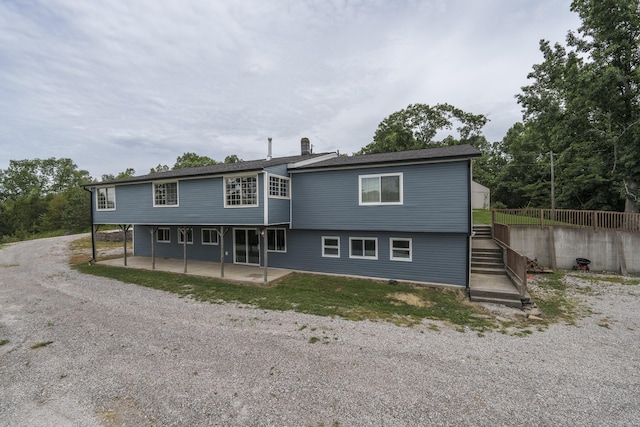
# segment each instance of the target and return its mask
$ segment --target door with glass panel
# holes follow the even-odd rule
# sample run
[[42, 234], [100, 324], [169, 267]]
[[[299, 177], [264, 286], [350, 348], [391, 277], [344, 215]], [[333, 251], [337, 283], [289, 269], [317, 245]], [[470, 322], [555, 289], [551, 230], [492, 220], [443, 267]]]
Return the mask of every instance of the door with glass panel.
[[248, 264], [259, 265], [260, 259], [260, 245], [258, 233], [256, 229], [234, 229], [234, 262], [240, 264]]

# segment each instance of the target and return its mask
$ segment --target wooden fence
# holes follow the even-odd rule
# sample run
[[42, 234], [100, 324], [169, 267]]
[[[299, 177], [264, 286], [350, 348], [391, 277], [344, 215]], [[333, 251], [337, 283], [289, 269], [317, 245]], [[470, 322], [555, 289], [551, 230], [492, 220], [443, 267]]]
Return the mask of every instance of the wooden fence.
[[593, 229], [595, 230], [602, 229], [632, 232], [640, 232], [640, 213], [632, 213], [601, 211], [569, 210], [535, 209], [502, 209], [492, 211], [492, 222], [502, 224], [514, 226], [562, 226]]
[[519, 253], [510, 247], [509, 225], [507, 225], [493, 222], [493, 238], [502, 246], [506, 253], [506, 268], [510, 274], [511, 280], [514, 285], [520, 294], [521, 298], [525, 299], [527, 286], [527, 257]]

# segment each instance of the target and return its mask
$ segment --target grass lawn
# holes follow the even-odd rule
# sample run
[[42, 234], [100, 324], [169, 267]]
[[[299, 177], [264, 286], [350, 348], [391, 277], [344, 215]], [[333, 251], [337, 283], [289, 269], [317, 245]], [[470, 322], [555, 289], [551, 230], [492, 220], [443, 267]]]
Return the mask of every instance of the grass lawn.
[[82, 263], [74, 267], [81, 272], [115, 279], [124, 282], [175, 293], [181, 296], [212, 303], [230, 302], [250, 305], [261, 309], [299, 312], [323, 316], [337, 316], [352, 320], [383, 320], [406, 326], [417, 324], [424, 319], [444, 320], [463, 331], [465, 327], [477, 331], [496, 329], [501, 326], [490, 317], [481, 306], [469, 303], [462, 290], [430, 288], [400, 284], [395, 285], [371, 280], [297, 273], [287, 276], [276, 284], [269, 287], [237, 284], [214, 279], [204, 278], [154, 271], [139, 270]]
[[492, 224], [492, 214], [490, 210], [474, 209], [473, 208], [472, 214], [472, 218], [473, 224], [484, 224], [488, 225]]

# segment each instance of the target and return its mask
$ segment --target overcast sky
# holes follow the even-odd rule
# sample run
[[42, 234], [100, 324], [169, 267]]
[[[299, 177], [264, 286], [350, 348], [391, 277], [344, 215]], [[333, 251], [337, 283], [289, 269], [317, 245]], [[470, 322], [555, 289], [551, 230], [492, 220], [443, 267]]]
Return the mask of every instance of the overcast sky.
[[301, 137], [309, 137], [316, 152], [337, 151], [350, 154], [370, 143], [378, 124], [388, 115], [413, 103], [449, 103], [470, 113], [486, 115], [490, 120], [484, 131], [489, 141], [501, 140], [509, 128], [522, 117], [515, 98], [533, 65], [542, 61], [537, 42], [541, 39], [564, 43], [567, 31], [579, 27], [579, 17], [569, 11], [570, 0], [111, 0], [103, 2], [83, 0], [1, 0], [0, 9], [0, 170], [8, 167], [10, 159], [69, 157], [95, 177], [133, 167], [139, 175], [159, 164], [174, 165], [177, 156], [189, 151], [221, 161], [231, 153], [248, 160], [267, 156], [267, 137], [273, 137], [273, 156], [298, 155]]

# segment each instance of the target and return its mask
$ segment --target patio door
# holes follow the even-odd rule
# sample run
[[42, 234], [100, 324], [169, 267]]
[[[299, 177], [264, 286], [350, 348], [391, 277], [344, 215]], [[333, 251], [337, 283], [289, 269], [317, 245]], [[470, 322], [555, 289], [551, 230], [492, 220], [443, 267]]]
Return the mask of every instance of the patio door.
[[258, 233], [256, 229], [234, 229], [234, 263], [245, 264], [259, 265], [260, 261], [260, 245]]

